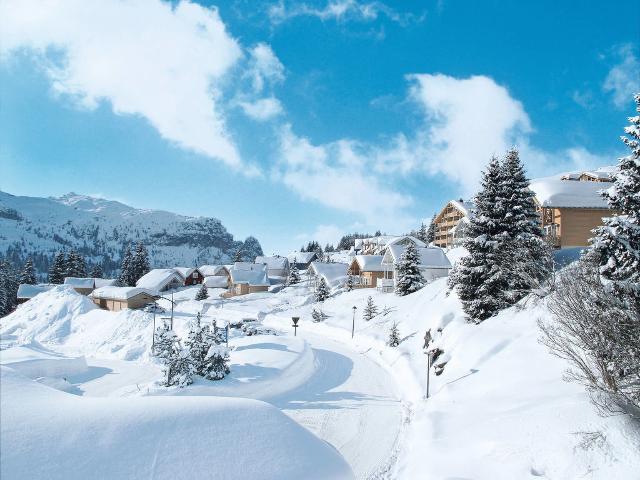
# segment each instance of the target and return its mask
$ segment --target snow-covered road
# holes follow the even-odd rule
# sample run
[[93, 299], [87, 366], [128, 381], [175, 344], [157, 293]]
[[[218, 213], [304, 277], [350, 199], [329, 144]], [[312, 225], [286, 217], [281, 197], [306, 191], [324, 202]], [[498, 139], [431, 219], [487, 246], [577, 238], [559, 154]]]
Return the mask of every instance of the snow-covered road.
[[402, 420], [402, 408], [396, 393], [395, 382], [387, 372], [367, 357], [339, 343], [314, 334], [302, 334], [303, 338], [309, 342], [315, 354], [317, 370], [311, 379], [295, 390], [270, 401], [298, 422], [337, 448], [351, 466], [357, 478], [385, 478], [394, 461]]

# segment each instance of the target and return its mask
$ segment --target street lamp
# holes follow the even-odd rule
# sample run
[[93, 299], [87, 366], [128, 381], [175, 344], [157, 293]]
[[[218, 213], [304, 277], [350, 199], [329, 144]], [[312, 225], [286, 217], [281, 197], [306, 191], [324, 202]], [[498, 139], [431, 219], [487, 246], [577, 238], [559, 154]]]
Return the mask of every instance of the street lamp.
[[352, 339], [354, 338], [355, 324], [355, 316], [357, 308], [358, 307], [354, 306], [352, 308], [353, 312], [352, 327]]
[[292, 317], [293, 325], [292, 325], [294, 328], [294, 336], [297, 336], [297, 332], [299, 317]]

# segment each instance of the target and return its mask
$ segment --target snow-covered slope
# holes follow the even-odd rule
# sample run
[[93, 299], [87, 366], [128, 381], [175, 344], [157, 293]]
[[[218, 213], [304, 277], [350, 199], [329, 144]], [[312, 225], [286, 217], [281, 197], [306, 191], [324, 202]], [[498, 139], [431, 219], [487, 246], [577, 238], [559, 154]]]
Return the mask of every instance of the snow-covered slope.
[[337, 452], [274, 407], [260, 401], [232, 398], [194, 397], [83, 398], [41, 385], [7, 367], [0, 367], [2, 379], [0, 425], [3, 449], [0, 476], [4, 479], [32, 478], [63, 479], [108, 479], [117, 478], [140, 479], [212, 478], [225, 479], [332, 479], [351, 478], [350, 468]]
[[[76, 248], [91, 262], [104, 262], [107, 272], [118, 266], [122, 248], [125, 243], [141, 241], [147, 244], [153, 267], [201, 264], [209, 263], [214, 264], [228, 262], [243, 242], [235, 241], [218, 219], [202, 217], [188, 217], [164, 211], [137, 209], [118, 202], [71, 193], [58, 198], [47, 198], [16, 196], [0, 191], [0, 256], [5, 255], [16, 264], [23, 262], [27, 256], [32, 255], [39, 271], [46, 271], [48, 263], [57, 250]], [[254, 257], [262, 252], [247, 252], [248, 257]]]

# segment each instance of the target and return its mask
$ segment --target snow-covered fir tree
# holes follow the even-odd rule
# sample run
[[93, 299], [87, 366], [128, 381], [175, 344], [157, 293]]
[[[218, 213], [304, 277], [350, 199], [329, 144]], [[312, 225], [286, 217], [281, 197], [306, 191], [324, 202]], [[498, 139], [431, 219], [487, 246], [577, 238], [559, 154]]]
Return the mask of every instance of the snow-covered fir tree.
[[516, 303], [548, 276], [552, 265], [552, 258], [550, 246], [544, 239], [544, 233], [540, 225], [540, 220], [534, 200], [535, 195], [529, 187], [529, 183], [517, 150], [514, 148], [508, 151], [502, 164], [502, 193], [505, 215], [501, 226], [504, 232], [501, 245], [503, 249], [502, 258], [507, 259], [502, 269], [512, 272], [506, 276], [510, 283], [505, 297], [510, 304]]
[[163, 325], [158, 326], [155, 332], [154, 342], [153, 355], [165, 361], [169, 359], [173, 351], [174, 345], [177, 341], [177, 335], [170, 329], [169, 324], [165, 322]]
[[422, 222], [420, 227], [416, 233], [415, 236], [420, 240], [425, 243], [428, 243], [427, 238], [427, 234], [428, 230], [427, 227], [424, 222]]
[[242, 262], [243, 260], [243, 254], [241, 249], [238, 249], [235, 253], [233, 260], [235, 262]]
[[61, 284], [64, 282], [64, 278], [66, 274], [67, 263], [65, 251], [61, 251], [56, 254], [53, 261], [48, 273], [48, 282], [52, 284]]
[[324, 278], [321, 278], [319, 283], [318, 284], [315, 294], [315, 298], [317, 302], [324, 302], [330, 295], [330, 291], [328, 286]]
[[132, 256], [129, 266], [129, 284], [134, 286], [138, 280], [150, 270], [149, 258], [147, 250], [145, 246], [142, 242], [138, 242], [136, 246], [135, 251]]
[[207, 325], [203, 325], [201, 321], [201, 314], [198, 312], [195, 320], [191, 323], [185, 344], [186, 349], [190, 352], [190, 357], [196, 374], [204, 376], [204, 367], [205, 361], [212, 339]]
[[397, 279], [395, 292], [401, 296], [407, 295], [416, 291], [422, 288], [425, 283], [419, 268], [420, 262], [420, 258], [416, 247], [413, 242], [408, 242], [406, 249], [401, 255], [396, 267], [396, 271]]
[[510, 285], [508, 274], [503, 268], [507, 260], [501, 256], [505, 253], [502, 245], [505, 240], [505, 233], [503, 223], [505, 215], [505, 200], [502, 196], [503, 191], [502, 178], [503, 169], [498, 159], [493, 157], [482, 175], [481, 188], [475, 198], [476, 210], [467, 227], [468, 235], [464, 242], [464, 246], [470, 253], [457, 262], [449, 277], [449, 288], [455, 287], [465, 312], [470, 318], [478, 322], [490, 317], [509, 305], [504, 296]]
[[388, 338], [387, 343], [388, 346], [393, 347], [397, 347], [400, 343], [401, 339], [400, 338], [400, 333], [396, 322], [394, 321], [390, 329]]
[[187, 348], [182, 348], [178, 341], [174, 346], [173, 352], [165, 365], [165, 374], [166, 381], [165, 386], [177, 386], [183, 388], [193, 383], [193, 377], [195, 373], [194, 366], [191, 360], [190, 353]]
[[[604, 225], [595, 230], [595, 236], [592, 240], [594, 250], [599, 254], [600, 272], [602, 277], [610, 286], [615, 293], [622, 295], [630, 302], [629, 307], [640, 309], [640, 115], [629, 118], [630, 125], [624, 128], [627, 136], [620, 137], [630, 150], [630, 155], [620, 158], [613, 176], [613, 185], [602, 193], [611, 210], [619, 211], [619, 215], [603, 219]], [[635, 94], [636, 110], [640, 114], [640, 94]]]
[[86, 264], [84, 259], [82, 255], [75, 250], [71, 250], [68, 255], [66, 261], [66, 268], [65, 277], [76, 277], [81, 278], [86, 276]]
[[133, 259], [131, 250], [129, 244], [125, 245], [121, 263], [120, 274], [118, 279], [118, 283], [122, 286], [135, 286], [135, 282], [132, 283], [131, 268], [132, 261]]
[[328, 317], [328, 315], [324, 313], [321, 309], [317, 309], [313, 308], [311, 314], [313, 322], [317, 323], [326, 320]]
[[101, 265], [98, 263], [93, 266], [93, 267], [90, 274], [91, 278], [103, 278], [104, 274]]
[[352, 291], [355, 287], [355, 282], [353, 276], [354, 275], [349, 274], [345, 285], [347, 291]]
[[219, 380], [229, 373], [230, 373], [229, 364], [229, 349], [222, 345], [214, 343], [210, 345], [210, 346], [204, 362], [203, 375], [206, 379], [213, 380]]
[[297, 267], [297, 261], [294, 257], [294, 259], [290, 268], [289, 277], [288, 275], [287, 284], [290, 285], [294, 285], [300, 282], [300, 276], [299, 271]]
[[430, 244], [435, 241], [436, 225], [436, 215], [434, 214], [429, 225], [426, 236], [426, 240], [425, 243]]
[[201, 301], [206, 299], [209, 297], [208, 292], [208, 290], [205, 284], [203, 283], [197, 293], [195, 297], [195, 300]]
[[31, 258], [29, 257], [26, 262], [20, 275], [19, 280], [19, 284], [26, 284], [35, 285], [37, 282], [36, 274], [33, 262]]
[[16, 273], [8, 262], [0, 261], [0, 316], [3, 316], [11, 312], [17, 306], [17, 301], [18, 279]]
[[264, 255], [263, 250], [258, 240], [254, 236], [249, 236], [244, 241], [241, 249], [242, 251], [242, 258], [246, 261], [253, 262], [257, 256], [261, 256]]
[[365, 307], [363, 311], [363, 318], [365, 321], [369, 321], [375, 317], [378, 313], [378, 308], [375, 304], [371, 295], [367, 298], [367, 302]]

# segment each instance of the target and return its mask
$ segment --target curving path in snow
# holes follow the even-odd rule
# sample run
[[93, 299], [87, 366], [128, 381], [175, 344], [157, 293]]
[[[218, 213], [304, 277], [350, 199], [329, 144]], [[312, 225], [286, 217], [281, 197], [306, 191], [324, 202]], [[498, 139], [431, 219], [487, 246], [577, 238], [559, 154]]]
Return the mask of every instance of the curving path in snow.
[[307, 333], [301, 335], [312, 346], [316, 361], [316, 371], [308, 381], [294, 390], [278, 397], [266, 399], [292, 418], [335, 447], [349, 463], [356, 477], [360, 479], [387, 478], [395, 460], [397, 445], [402, 424], [402, 407], [396, 391], [394, 379], [383, 369], [367, 357], [337, 342], [317, 335]]

